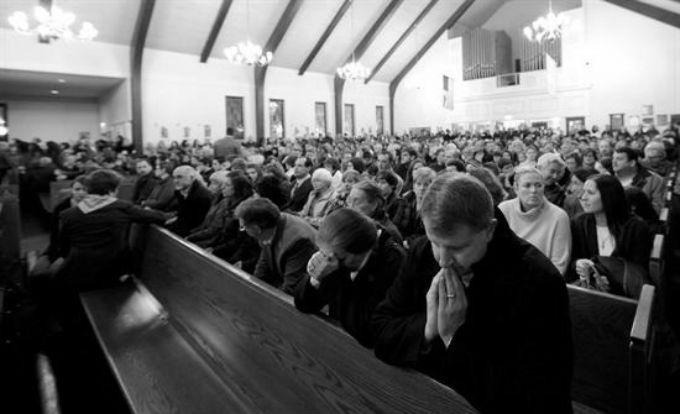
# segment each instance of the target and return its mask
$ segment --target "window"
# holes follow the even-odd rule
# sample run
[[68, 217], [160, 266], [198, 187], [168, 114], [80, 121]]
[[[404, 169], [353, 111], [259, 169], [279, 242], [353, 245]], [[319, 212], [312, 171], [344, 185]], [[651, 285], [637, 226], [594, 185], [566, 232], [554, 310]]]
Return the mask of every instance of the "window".
[[270, 138], [280, 138], [285, 137], [284, 105], [284, 101], [280, 99], [270, 99]]
[[383, 134], [384, 134], [384, 107], [382, 106], [376, 106], [376, 126], [377, 124], [376, 134], [379, 136]]
[[315, 133], [320, 134], [327, 135], [327, 121], [326, 102], [315, 102]]
[[232, 128], [234, 138], [243, 139], [245, 134], [243, 118], [243, 97], [226, 96], [226, 121], [227, 128]]
[[354, 104], [344, 104], [344, 130], [343, 132], [349, 136], [354, 137], [355, 135], [355, 125], [354, 108]]

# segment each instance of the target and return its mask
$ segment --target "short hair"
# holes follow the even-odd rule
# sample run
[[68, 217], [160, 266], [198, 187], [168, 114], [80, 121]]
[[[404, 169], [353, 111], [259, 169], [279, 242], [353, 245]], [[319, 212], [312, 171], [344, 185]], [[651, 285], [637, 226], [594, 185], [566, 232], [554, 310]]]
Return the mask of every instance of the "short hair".
[[458, 159], [453, 159], [446, 161], [446, 167], [452, 166], [459, 172], [465, 172], [466, 170], [465, 164], [460, 160]]
[[437, 174], [435, 171], [428, 167], [421, 167], [413, 172], [413, 181], [414, 183], [427, 180], [430, 181], [434, 180]]
[[104, 169], [99, 169], [90, 173], [85, 180], [85, 186], [89, 194], [100, 195], [107, 195], [115, 191], [119, 186], [122, 180], [119, 174], [112, 170]]
[[497, 206], [500, 202], [504, 201], [507, 196], [507, 194], [497, 176], [492, 171], [487, 168], [474, 168], [468, 173], [472, 176], [478, 179], [487, 189], [491, 195], [495, 206]]
[[223, 170], [219, 170], [219, 171], [214, 172], [209, 176], [209, 180], [216, 180], [221, 182], [225, 182], [224, 181], [228, 175], [228, 171]]
[[383, 170], [378, 173], [376, 177], [377, 182], [378, 181], [383, 180], [387, 182], [387, 184], [396, 189], [399, 184], [399, 179], [397, 175], [393, 172], [388, 170]]
[[535, 167], [528, 165], [522, 165], [524, 166], [519, 166], [515, 168], [514, 179], [514, 184], [518, 185], [521, 177], [525, 175], [532, 174], [532, 173], [538, 175], [543, 181], [543, 176], [539, 169]]
[[584, 183], [590, 177], [597, 174], [593, 171], [594, 170], [583, 168], [577, 168], [576, 170], [572, 171], [572, 175], [577, 177], [577, 179]]
[[243, 172], [239, 170], [236, 170], [228, 172], [227, 176], [231, 181], [234, 191], [233, 200], [242, 200], [253, 195], [253, 184], [249, 176], [248, 176]]
[[422, 201], [421, 212], [423, 219], [428, 219], [439, 232], [448, 233], [454, 230], [458, 225], [466, 225], [477, 232], [487, 228], [494, 217], [493, 199], [485, 186], [477, 179], [471, 176], [460, 173], [444, 173], [435, 178], [426, 191]]
[[566, 168], [566, 162], [562, 158], [560, 154], [552, 153], [547, 153], [540, 156], [537, 161], [537, 167], [540, 169], [547, 167], [550, 163], [555, 163], [559, 164], [562, 168]]
[[274, 228], [277, 224], [281, 216], [281, 213], [278, 207], [270, 200], [266, 198], [251, 198], [239, 204], [234, 213], [235, 217], [241, 220], [247, 225], [256, 225], [263, 229], [267, 229]]
[[148, 164], [150, 165], [148, 166], [152, 166], [151, 160], [145, 157], [140, 157], [135, 160], [135, 165], [139, 164], [140, 163], [144, 162]]
[[377, 240], [377, 227], [371, 219], [356, 211], [346, 208], [341, 208], [334, 211], [324, 218], [320, 225], [317, 235], [317, 241], [325, 242], [334, 248], [338, 248], [348, 253], [355, 254], [365, 253], [371, 249]]
[[330, 157], [329, 157], [325, 159], [323, 165], [326, 166], [330, 166], [332, 170], [334, 170], [336, 171], [340, 169], [340, 164], [338, 160], [334, 158]]
[[265, 173], [259, 181], [255, 185], [255, 190], [260, 197], [270, 199], [275, 205], [281, 209], [286, 205], [289, 199], [289, 192], [285, 186], [283, 179], [277, 175], [269, 173]]
[[311, 170], [314, 166], [314, 164], [310, 157], [309, 157], [305, 155], [298, 158], [296, 161], [302, 158], [303, 159], [305, 160], [304, 165], [307, 168]]
[[639, 153], [637, 150], [627, 147], [620, 147], [615, 150], [615, 153], [625, 153], [627, 157], [628, 161], [634, 161], [638, 162], [639, 157]]
[[575, 151], [571, 153], [567, 155], [566, 154], [565, 160], [572, 158], [573, 158], [577, 166], [581, 166], [582, 164], [582, 158], [580, 154], [577, 152]]
[[361, 181], [362, 178], [360, 172], [359, 172], [355, 170], [348, 170], [343, 173], [342, 178], [342, 182], [345, 183], [349, 181], [357, 182]]
[[324, 168], [318, 168], [313, 172], [312, 177], [313, 180], [321, 180], [329, 183], [332, 182], [333, 177], [330, 171]]
[[666, 148], [664, 144], [662, 142], [658, 141], [651, 141], [645, 146], [644, 151], [646, 153], [648, 149], [657, 151], [661, 153], [664, 158], [666, 155]]

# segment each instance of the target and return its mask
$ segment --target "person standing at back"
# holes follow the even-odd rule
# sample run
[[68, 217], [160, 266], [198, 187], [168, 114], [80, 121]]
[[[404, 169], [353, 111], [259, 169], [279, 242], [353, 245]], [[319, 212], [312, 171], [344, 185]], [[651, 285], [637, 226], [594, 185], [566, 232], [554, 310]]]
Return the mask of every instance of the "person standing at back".
[[240, 143], [235, 140], [234, 135], [234, 131], [232, 127], [228, 127], [226, 132], [226, 136], [215, 141], [213, 145], [214, 155], [215, 158], [222, 158], [228, 160], [238, 157], [242, 156], [242, 148]]

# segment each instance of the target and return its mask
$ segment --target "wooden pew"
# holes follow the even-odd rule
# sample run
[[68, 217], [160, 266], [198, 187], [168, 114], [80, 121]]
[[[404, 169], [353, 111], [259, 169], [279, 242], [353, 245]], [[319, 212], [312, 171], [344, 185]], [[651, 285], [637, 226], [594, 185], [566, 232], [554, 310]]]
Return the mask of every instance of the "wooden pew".
[[572, 386], [572, 398], [582, 404], [609, 413], [643, 413], [645, 405], [653, 403], [648, 385], [649, 375], [650, 334], [652, 327], [651, 321], [655, 290], [651, 285], [644, 285], [639, 301], [568, 285], [574, 347], [574, 372]]
[[139, 283], [128, 283], [124, 289], [86, 293], [82, 299], [99, 339], [134, 412], [261, 412], [294, 413], [358, 412], [421, 413], [444, 412], [466, 413], [475, 411], [457, 393], [420, 374], [384, 364], [340, 329], [314, 316], [300, 313], [294, 308], [291, 298], [162, 229], [153, 227], [148, 230], [140, 277], [148, 291]]
[[664, 234], [656, 234], [654, 237], [652, 250], [650, 255], [649, 270], [650, 277], [656, 286], [662, 286], [662, 281], [664, 269], [664, 258], [663, 260], [665, 236]]
[[38, 388], [40, 399], [41, 412], [44, 414], [61, 414], [55, 376], [49, 359], [45, 354], [39, 353], [36, 359], [36, 375], [38, 379]]
[[10, 278], [15, 282], [19, 281], [21, 275], [19, 270], [21, 257], [21, 220], [18, 196], [8, 192], [3, 193], [5, 194], [0, 194], [0, 282], [8, 282]]

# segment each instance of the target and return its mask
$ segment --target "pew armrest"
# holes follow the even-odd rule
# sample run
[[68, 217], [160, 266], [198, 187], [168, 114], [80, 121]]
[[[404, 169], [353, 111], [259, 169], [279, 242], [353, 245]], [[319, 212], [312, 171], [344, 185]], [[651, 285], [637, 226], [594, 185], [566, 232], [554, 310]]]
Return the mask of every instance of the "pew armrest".
[[647, 341], [650, 328], [655, 291], [655, 287], [646, 283], [642, 289], [638, 303], [630, 335], [632, 341], [635, 342], [643, 343]]
[[30, 274], [35, 267], [37, 263], [38, 257], [38, 253], [35, 251], [28, 251], [26, 254], [27, 274]]
[[41, 411], [44, 414], [60, 414], [59, 401], [55, 377], [49, 360], [47, 356], [41, 353], [39, 353], [37, 357], [36, 364]]

